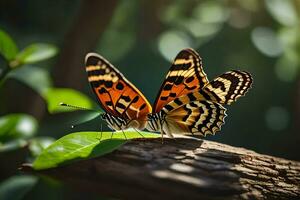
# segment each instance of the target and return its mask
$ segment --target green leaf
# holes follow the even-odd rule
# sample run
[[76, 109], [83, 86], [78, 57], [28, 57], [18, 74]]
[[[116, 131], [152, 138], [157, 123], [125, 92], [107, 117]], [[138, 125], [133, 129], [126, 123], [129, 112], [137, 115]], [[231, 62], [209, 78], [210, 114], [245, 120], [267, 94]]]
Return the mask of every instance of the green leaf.
[[0, 200], [19, 200], [23, 199], [27, 192], [29, 192], [36, 184], [38, 180], [38, 178], [34, 176], [26, 175], [20, 175], [18, 176], [14, 176], [7, 179], [0, 184]]
[[57, 49], [54, 45], [41, 43], [35, 43], [37, 44], [32, 44], [27, 47], [20, 52], [17, 56], [17, 60], [22, 64], [26, 64], [38, 62], [52, 57], [56, 54], [58, 50]]
[[8, 61], [10, 61], [14, 59], [18, 52], [18, 49], [15, 43], [9, 35], [5, 32], [1, 30], [0, 31], [0, 54]]
[[[25, 139], [33, 136], [35, 133], [37, 129], [37, 123], [36, 119], [29, 115], [23, 114], [9, 114], [11, 115], [7, 115], [0, 118], [0, 142], [3, 143], [16, 139]], [[1, 146], [0, 144], [0, 148], [1, 150]]]
[[[103, 155], [111, 152], [119, 147], [127, 141], [124, 137], [123, 132], [114, 132], [112, 139], [111, 136], [112, 136], [111, 132], [103, 132], [101, 137], [101, 132], [75, 132], [77, 133], [72, 133], [61, 138], [56, 141], [41, 153], [34, 162], [33, 165], [34, 169], [38, 170], [56, 167], [64, 164], [80, 160], [85, 159], [91, 158]], [[124, 133], [127, 139], [140, 138], [152, 138], [159, 137], [161, 135], [147, 132], [140, 132], [144, 137], [135, 131], [125, 131]]]
[[[53, 88], [49, 90], [48, 90], [46, 94], [45, 93], [45, 98], [47, 102], [48, 106], [48, 111], [51, 113], [68, 112], [77, 110], [73, 108], [60, 106], [60, 103], [65, 103], [85, 108], [90, 109], [94, 108], [94, 104], [92, 100], [91, 100], [85, 95], [77, 91], [72, 89], [62, 88]], [[101, 112], [101, 110], [98, 111]]]
[[46, 93], [51, 86], [52, 84], [51, 79], [49, 73], [46, 69], [32, 66], [24, 66], [26, 67], [19, 68], [12, 71], [8, 74], [9, 79], [10, 78], [14, 78], [24, 83], [34, 90], [42, 96]]

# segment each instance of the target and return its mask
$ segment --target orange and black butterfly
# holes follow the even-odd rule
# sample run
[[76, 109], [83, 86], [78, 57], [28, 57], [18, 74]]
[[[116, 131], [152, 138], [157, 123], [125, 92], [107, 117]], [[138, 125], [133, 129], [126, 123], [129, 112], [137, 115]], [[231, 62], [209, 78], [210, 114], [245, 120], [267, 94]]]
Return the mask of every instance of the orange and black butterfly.
[[147, 100], [141, 92], [130, 82], [110, 63], [105, 59], [99, 55], [95, 53], [90, 53], [86, 55], [85, 62], [85, 67], [88, 74], [88, 79], [101, 107], [106, 112], [101, 115], [102, 119], [106, 121], [109, 127], [114, 130], [123, 130], [131, 128], [142, 130], [146, 127], [147, 120], [147, 116], [152, 110], [151, 106]]
[[148, 115], [148, 123], [146, 128], [150, 131], [156, 131], [173, 137], [172, 133], [181, 134], [201, 135], [212, 134], [220, 130], [226, 116], [225, 112], [226, 110], [222, 105], [228, 105], [244, 95], [251, 86], [252, 82], [252, 77], [248, 72], [235, 70], [227, 72], [218, 77], [211, 82], [208, 81], [207, 77], [202, 68], [202, 61], [199, 55], [193, 49], [183, 49], [176, 57], [163, 83], [153, 106], [153, 112]]

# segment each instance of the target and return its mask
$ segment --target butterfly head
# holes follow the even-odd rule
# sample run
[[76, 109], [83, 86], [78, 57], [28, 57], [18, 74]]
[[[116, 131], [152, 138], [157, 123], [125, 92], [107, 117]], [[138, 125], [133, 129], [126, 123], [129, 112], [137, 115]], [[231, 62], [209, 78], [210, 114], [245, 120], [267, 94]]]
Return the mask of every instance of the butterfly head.
[[120, 117], [116, 117], [108, 113], [105, 113], [101, 114], [101, 119], [106, 121], [108, 126], [109, 127], [113, 130], [117, 130], [116, 131], [120, 130], [124, 130], [128, 128], [127, 125], [126, 121], [122, 118]]

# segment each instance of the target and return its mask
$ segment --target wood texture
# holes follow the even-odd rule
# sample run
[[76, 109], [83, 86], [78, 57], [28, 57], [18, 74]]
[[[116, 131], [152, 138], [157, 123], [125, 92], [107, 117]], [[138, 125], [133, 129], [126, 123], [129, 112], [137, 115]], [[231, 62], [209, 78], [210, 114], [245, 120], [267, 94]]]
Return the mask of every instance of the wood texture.
[[[249, 150], [209, 141], [185, 137], [176, 140], [167, 138], [162, 145], [161, 139], [135, 140], [131, 141], [112, 153], [105, 156], [75, 163], [55, 169], [47, 170], [38, 172], [38, 173], [56, 178], [78, 189], [95, 192], [102, 195], [124, 199], [180, 199], [184, 198], [189, 199], [300, 199], [300, 163], [295, 161], [291, 161], [266, 155], [259, 154]], [[30, 167], [23, 166], [23, 170], [31, 170]]]

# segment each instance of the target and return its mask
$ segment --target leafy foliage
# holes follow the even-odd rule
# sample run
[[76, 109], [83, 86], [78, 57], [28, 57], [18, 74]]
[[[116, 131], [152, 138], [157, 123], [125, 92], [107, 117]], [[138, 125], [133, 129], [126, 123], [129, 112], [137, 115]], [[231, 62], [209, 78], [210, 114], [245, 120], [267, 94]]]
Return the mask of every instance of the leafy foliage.
[[19, 53], [16, 57], [17, 60], [22, 64], [29, 64], [37, 62], [48, 59], [52, 57], [56, 54], [58, 50], [57, 49], [54, 45], [42, 43], [35, 43], [37, 44], [32, 44], [28, 46]]
[[101, 137], [101, 132], [80, 132], [72, 133], [61, 138], [56, 141], [43, 151], [37, 158], [33, 163], [33, 167], [38, 170], [56, 167], [64, 164], [80, 160], [85, 159], [91, 158], [103, 155], [111, 152], [119, 147], [123, 144], [127, 142], [127, 139], [142, 138], [151, 138], [160, 137], [160, 135], [152, 133], [145, 132], [141, 132], [142, 136], [135, 131], [127, 131], [123, 133], [126, 135], [126, 139], [122, 132], [113, 132], [113, 136], [111, 132], [103, 132]]
[[18, 49], [15, 43], [9, 35], [5, 32], [1, 30], [0, 31], [0, 54], [8, 61], [12, 61], [10, 60], [14, 59], [18, 52]]
[[19, 68], [15, 70], [8, 74], [8, 77], [11, 78], [15, 79], [23, 83], [32, 89], [40, 95], [43, 96], [48, 90], [52, 85], [52, 82], [49, 74], [47, 70], [46, 69], [30, 65], [25, 67]]
[[[20, 52], [19, 52], [16, 44], [10, 36], [4, 31], [0, 30], [0, 53], [6, 62], [6, 66], [2, 67], [2, 71], [0, 73], [0, 86], [3, 86], [3, 83], [6, 77], [16, 79], [27, 85], [43, 97], [47, 90], [48, 91], [52, 84], [50, 79], [49, 72], [43, 68], [39, 68], [35, 66], [27, 66], [24, 64], [34, 63], [45, 60], [52, 57], [57, 53], [57, 49], [54, 45], [42, 43], [37, 43], [29, 45]], [[29, 140], [29, 138], [33, 137], [36, 132], [38, 125], [37, 121], [32, 116], [25, 114], [9, 114], [11, 115], [4, 116], [0, 118], [0, 151], [10, 151], [28, 145], [35, 157], [45, 146], [44, 140], [38, 139]]]

